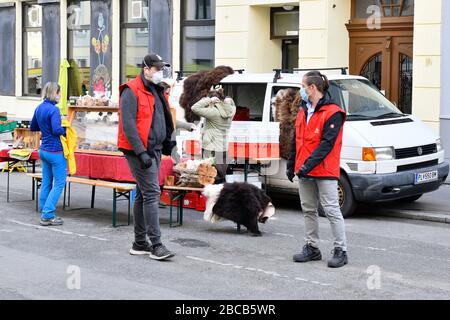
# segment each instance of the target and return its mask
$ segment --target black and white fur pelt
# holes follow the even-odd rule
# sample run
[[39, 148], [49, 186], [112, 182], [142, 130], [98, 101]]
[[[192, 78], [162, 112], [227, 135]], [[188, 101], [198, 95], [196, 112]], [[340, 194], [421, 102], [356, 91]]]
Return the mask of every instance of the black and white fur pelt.
[[203, 195], [207, 198], [206, 205], [206, 209], [204, 215], [204, 220], [209, 221], [214, 223], [223, 219], [230, 220], [238, 224], [244, 225], [253, 236], [261, 236], [258, 226], [258, 222], [264, 223], [276, 212], [269, 196], [262, 190], [251, 184], [235, 182], [236, 183], [228, 183], [217, 185], [209, 185], [204, 188]]

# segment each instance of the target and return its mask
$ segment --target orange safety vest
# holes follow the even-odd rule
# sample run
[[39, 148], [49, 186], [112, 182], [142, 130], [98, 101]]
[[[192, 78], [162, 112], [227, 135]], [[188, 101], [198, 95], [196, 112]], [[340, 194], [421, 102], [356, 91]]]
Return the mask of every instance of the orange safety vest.
[[[138, 109], [136, 119], [136, 125], [138, 133], [145, 148], [147, 149], [148, 145], [148, 140], [152, 123], [155, 103], [153, 94], [146, 89], [144, 83], [141, 78], [140, 74], [136, 78], [120, 86], [119, 91], [121, 96], [123, 90], [127, 87], [131, 89], [137, 98]], [[120, 105], [118, 115], [119, 119], [118, 140], [117, 144], [118, 148], [132, 151], [133, 149], [126, 137], [123, 131], [121, 116]], [[165, 95], [166, 104], [170, 112], [170, 107], [167, 95]]]
[[[313, 113], [308, 124], [307, 125], [305, 111], [301, 108], [298, 113], [296, 121], [296, 149], [295, 172], [299, 172], [300, 169], [305, 162], [319, 145], [322, 137], [323, 128], [327, 121], [337, 112], [341, 112], [345, 116], [345, 111], [335, 104], [329, 104], [321, 107]], [[335, 178], [339, 179], [340, 175], [340, 158], [342, 145], [343, 127], [342, 126], [334, 146], [332, 150], [321, 163], [308, 173], [308, 177], [327, 178]]]

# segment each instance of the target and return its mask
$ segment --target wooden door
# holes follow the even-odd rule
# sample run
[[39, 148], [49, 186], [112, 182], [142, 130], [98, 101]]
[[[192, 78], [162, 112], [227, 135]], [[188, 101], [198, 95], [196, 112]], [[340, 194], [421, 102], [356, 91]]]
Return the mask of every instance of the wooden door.
[[364, 76], [374, 83], [379, 89], [385, 91], [386, 97], [394, 103], [405, 113], [411, 113], [412, 83], [413, 38], [400, 36], [396, 37], [387, 36], [383, 37], [360, 37], [351, 39], [350, 44], [350, 73]]

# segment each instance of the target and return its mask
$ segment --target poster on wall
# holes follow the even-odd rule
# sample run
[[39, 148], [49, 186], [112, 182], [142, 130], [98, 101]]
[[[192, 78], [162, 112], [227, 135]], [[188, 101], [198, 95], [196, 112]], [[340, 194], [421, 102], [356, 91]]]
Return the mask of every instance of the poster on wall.
[[91, 94], [95, 97], [104, 97], [111, 98], [111, 77], [112, 59], [111, 36], [112, 27], [111, 24], [111, 0], [104, 0], [102, 1], [91, 1], [91, 48], [90, 52], [91, 58]]

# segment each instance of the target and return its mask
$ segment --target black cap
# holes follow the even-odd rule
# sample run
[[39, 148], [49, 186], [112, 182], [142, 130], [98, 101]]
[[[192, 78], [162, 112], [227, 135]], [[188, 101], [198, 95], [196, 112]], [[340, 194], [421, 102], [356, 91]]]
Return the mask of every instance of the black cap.
[[154, 66], [160, 68], [166, 67], [170, 67], [170, 64], [166, 62], [164, 62], [162, 58], [158, 54], [152, 53], [145, 56], [143, 61], [142, 66], [146, 66], [150, 67]]

